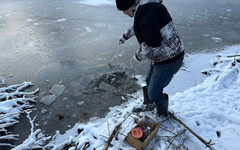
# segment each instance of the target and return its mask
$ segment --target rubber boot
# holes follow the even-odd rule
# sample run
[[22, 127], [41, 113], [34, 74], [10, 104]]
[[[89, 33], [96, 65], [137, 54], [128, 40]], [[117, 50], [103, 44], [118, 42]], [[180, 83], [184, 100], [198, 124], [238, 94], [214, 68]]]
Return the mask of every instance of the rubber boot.
[[135, 108], [134, 107], [133, 112], [139, 112], [150, 111], [154, 110], [155, 106], [156, 105], [152, 102], [154, 101], [149, 100], [148, 95], [147, 88], [145, 85], [142, 89], [143, 91], [143, 95], [144, 99], [143, 104], [140, 108]]
[[149, 100], [147, 87], [145, 85], [143, 88], [142, 86], [144, 100], [143, 103], [144, 104], [153, 104], [153, 101]]
[[168, 115], [168, 104], [169, 102], [168, 95], [164, 93], [164, 95], [166, 98], [166, 102], [162, 104], [158, 105], [157, 106], [157, 116], [159, 116], [168, 117], [169, 113]]

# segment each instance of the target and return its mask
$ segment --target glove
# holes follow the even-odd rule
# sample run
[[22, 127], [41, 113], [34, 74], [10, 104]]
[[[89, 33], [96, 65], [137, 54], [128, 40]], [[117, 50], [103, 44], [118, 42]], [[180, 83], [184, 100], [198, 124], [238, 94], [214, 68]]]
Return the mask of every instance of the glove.
[[140, 62], [141, 61], [137, 56], [136, 54], [133, 56], [135, 61]]
[[124, 34], [119, 38], [119, 44], [118, 42], [119, 45], [124, 44], [127, 39], [126, 38]]

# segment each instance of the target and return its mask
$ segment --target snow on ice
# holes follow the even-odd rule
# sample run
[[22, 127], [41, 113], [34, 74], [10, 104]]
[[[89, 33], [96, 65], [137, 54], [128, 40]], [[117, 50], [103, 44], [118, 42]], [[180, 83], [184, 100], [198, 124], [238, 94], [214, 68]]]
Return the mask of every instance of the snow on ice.
[[5, 78], [4, 78], [0, 76], [0, 82], [1, 84], [5, 84]]
[[[238, 140], [240, 136], [240, 81], [239, 68], [240, 70], [240, 57], [238, 52], [240, 52], [240, 46], [232, 46], [234, 47], [229, 47], [221, 54], [217, 55], [215, 60], [210, 61], [211, 67], [201, 71], [206, 74], [207, 78], [203, 82], [196, 86], [170, 96], [169, 110], [172, 112], [199, 135], [207, 141], [211, 140], [211, 143], [215, 149], [222, 150], [238, 150], [240, 147]], [[37, 129], [33, 132], [34, 120], [29, 117], [30, 122], [32, 126], [31, 133], [27, 139], [21, 144], [14, 148], [17, 149], [29, 149], [42, 147], [50, 149], [59, 149], [68, 147], [71, 150], [87, 148], [85, 149], [102, 149], [109, 136], [116, 126], [123, 121], [126, 117], [130, 115], [123, 123], [116, 138], [111, 141], [112, 146], [108, 148], [112, 150], [121, 149], [126, 149], [131, 150], [135, 149], [126, 143], [125, 138], [128, 133], [136, 123], [137, 120], [146, 115], [151, 117], [159, 123], [160, 128], [157, 134], [146, 148], [150, 150], [173, 149], [182, 148], [180, 149], [200, 150], [205, 149], [205, 145], [202, 143], [188, 131], [184, 132], [184, 127], [183, 127], [173, 119], [164, 119], [155, 116], [156, 110], [152, 112], [143, 112], [139, 114], [132, 113], [132, 109], [141, 105], [143, 100], [142, 93], [143, 92], [139, 91], [129, 97], [132, 97], [124, 103], [122, 105], [110, 108], [110, 112], [103, 118], [92, 118], [88, 123], [78, 123], [71, 129], [62, 135], [58, 131], [54, 137], [45, 137], [41, 134], [41, 130]], [[6, 105], [1, 103], [0, 112], [10, 112], [8, 107], [12, 105]], [[144, 78], [141, 76], [137, 76], [139, 84], [144, 85]], [[6, 91], [6, 88], [1, 88], [1, 92]], [[7, 88], [12, 90], [13, 85]], [[49, 140], [48, 144], [42, 144]], [[182, 87], [185, 83], [181, 83]]]
[[33, 22], [33, 20], [29, 18], [30, 19], [26, 19], [26, 21], [31, 22]]
[[85, 27], [85, 30], [90, 33], [91, 31], [92, 33], [92, 29], [89, 27]]
[[57, 22], [63, 22], [67, 20], [66, 18], [60, 18], [62, 19], [57, 19]]
[[115, 1], [111, 0], [80, 0], [78, 3], [82, 4], [95, 6], [108, 5], [115, 5]]
[[[45, 20], [41, 22], [36, 22], [32, 24], [35, 26], [42, 25], [46, 25], [55, 23], [59, 23], [67, 21], [67, 19], [65, 18], [59, 18], [61, 19], [52, 20], [54, 21]], [[29, 20], [30, 19], [26, 20], [29, 21]], [[32, 19], [31, 23], [33, 21]]]

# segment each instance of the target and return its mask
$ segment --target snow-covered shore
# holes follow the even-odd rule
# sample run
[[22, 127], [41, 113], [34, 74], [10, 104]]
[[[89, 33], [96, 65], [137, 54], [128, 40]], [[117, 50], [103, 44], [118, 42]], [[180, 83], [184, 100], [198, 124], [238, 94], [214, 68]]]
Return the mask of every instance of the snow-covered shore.
[[[214, 148], [220, 150], [236, 150], [240, 148], [240, 144], [236, 141], [240, 138], [240, 126], [240, 86], [239, 88], [240, 80], [239, 70], [240, 68], [240, 58], [239, 54], [240, 50], [240, 45], [236, 46], [228, 47], [217, 55], [215, 53], [215, 59], [210, 61], [212, 67], [201, 70], [206, 74], [207, 78], [200, 84], [183, 91], [170, 96], [170, 100], [169, 109], [179, 118], [199, 135], [207, 141], [211, 140]], [[24, 143], [14, 148], [15, 149], [43, 147], [51, 149], [60, 149], [64, 147], [67, 149], [83, 149], [84, 147], [87, 149], [102, 149], [113, 129], [130, 114], [132, 114], [123, 123], [119, 131], [118, 138], [114, 138], [111, 143], [113, 146], [108, 148], [113, 150], [120, 149], [134, 149], [125, 140], [125, 136], [137, 122], [134, 121], [141, 118], [141, 116], [148, 115], [157, 121], [162, 128], [160, 128], [157, 134], [146, 149], [152, 149], [156, 150], [165, 149], [176, 149], [176, 146], [169, 144], [169, 138], [172, 138], [174, 134], [177, 134], [184, 129], [183, 127], [171, 119], [164, 120], [155, 116], [155, 110], [152, 112], [143, 112], [139, 114], [132, 113], [132, 109], [141, 105], [143, 99], [141, 90], [131, 96], [132, 98], [127, 101], [122, 105], [110, 108], [110, 112], [103, 118], [92, 118], [89, 122], [83, 123], [78, 123], [71, 129], [62, 135], [57, 132], [50, 142], [47, 140], [51, 139], [42, 135], [36, 139], [35, 135], [39, 135], [40, 129], [34, 129], [28, 139], [25, 140]], [[205, 145], [196, 139], [191, 133], [187, 131], [174, 140], [175, 144], [190, 149], [198, 150], [205, 149]], [[200, 67], [203, 62], [200, 61], [205, 59], [205, 55], [200, 55], [197, 60]], [[144, 80], [142, 76], [136, 76], [139, 80], [139, 84], [144, 85]], [[178, 83], [183, 86], [184, 83]]]

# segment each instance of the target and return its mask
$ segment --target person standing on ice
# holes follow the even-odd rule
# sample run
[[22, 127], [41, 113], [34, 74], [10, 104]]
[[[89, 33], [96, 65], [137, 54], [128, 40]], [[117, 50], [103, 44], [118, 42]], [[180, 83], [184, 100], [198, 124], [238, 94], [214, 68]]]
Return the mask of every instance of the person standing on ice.
[[134, 17], [134, 22], [133, 26], [128, 29], [119, 40], [119, 44], [123, 44], [128, 39], [135, 35], [140, 45], [139, 49], [137, 51], [134, 56], [137, 61], [140, 61], [146, 58], [151, 59], [150, 67], [149, 71], [146, 77], [146, 87], [143, 87], [144, 100], [144, 104], [142, 108], [136, 109], [133, 111], [140, 111], [153, 110], [155, 106], [154, 107], [154, 102], [157, 109], [157, 115], [167, 117], [168, 115], [168, 94], [163, 93], [163, 89], [169, 84], [173, 77], [178, 71], [182, 65], [184, 57], [184, 46], [176, 30], [172, 19], [166, 7], [162, 4], [162, 0], [116, 0], [116, 5], [118, 10], [123, 11], [123, 13], [131, 17]]

